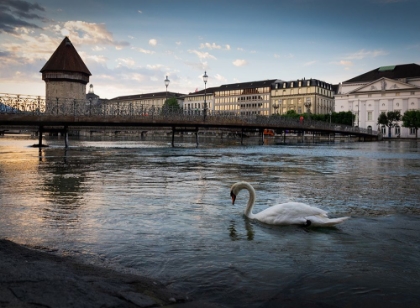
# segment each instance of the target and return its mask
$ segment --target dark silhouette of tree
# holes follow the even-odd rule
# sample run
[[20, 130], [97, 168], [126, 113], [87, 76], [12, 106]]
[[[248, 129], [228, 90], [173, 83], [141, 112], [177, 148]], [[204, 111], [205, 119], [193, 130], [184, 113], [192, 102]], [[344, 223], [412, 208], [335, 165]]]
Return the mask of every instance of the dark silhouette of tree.
[[416, 133], [416, 140], [418, 137], [418, 129], [420, 126], [420, 110], [410, 110], [405, 112], [402, 118], [403, 124], [404, 127], [413, 128], [415, 129]]
[[383, 125], [388, 127], [388, 137], [391, 138], [391, 128], [395, 127], [397, 124], [397, 122], [401, 120], [401, 115], [400, 111], [388, 111], [387, 113], [383, 112], [379, 115], [378, 120], [378, 125]]

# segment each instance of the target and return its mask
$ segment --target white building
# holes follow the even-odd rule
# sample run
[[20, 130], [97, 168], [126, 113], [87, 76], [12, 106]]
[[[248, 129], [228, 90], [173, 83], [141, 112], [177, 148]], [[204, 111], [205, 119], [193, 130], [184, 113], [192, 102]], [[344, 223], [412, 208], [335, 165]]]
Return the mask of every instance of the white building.
[[204, 114], [204, 110], [206, 107], [206, 114], [208, 115], [213, 114], [214, 110], [214, 88], [208, 88], [206, 89], [190, 93], [184, 97], [183, 106], [184, 114], [189, 114], [202, 115]]
[[[354, 125], [363, 128], [375, 130], [381, 130], [383, 136], [388, 137], [387, 127], [379, 127], [377, 123], [379, 115], [383, 112], [394, 111], [400, 111], [401, 115], [410, 110], [420, 110], [420, 66], [416, 64], [405, 64], [403, 65], [386, 66], [378, 68], [339, 84], [337, 92], [335, 96], [335, 112], [350, 111], [354, 114]], [[402, 122], [399, 122], [397, 127], [392, 128], [391, 135], [392, 138], [397, 137], [407, 138], [415, 137], [415, 130], [413, 129], [402, 127]]]

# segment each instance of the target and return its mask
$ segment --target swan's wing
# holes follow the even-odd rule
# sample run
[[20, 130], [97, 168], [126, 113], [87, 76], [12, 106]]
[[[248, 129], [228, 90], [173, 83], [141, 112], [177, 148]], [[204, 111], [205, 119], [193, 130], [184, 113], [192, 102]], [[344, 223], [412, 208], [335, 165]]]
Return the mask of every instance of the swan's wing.
[[295, 202], [287, 202], [289, 203], [278, 204], [270, 207], [256, 214], [254, 214], [254, 218], [262, 222], [269, 224], [283, 225], [296, 224], [306, 224], [308, 216], [312, 216], [327, 217], [327, 212], [318, 208], [307, 205], [307, 204]]

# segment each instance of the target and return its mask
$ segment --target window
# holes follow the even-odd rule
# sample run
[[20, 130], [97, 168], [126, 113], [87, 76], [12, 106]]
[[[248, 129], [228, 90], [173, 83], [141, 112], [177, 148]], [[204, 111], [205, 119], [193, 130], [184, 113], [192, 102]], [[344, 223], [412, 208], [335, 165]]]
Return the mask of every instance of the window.
[[395, 134], [398, 138], [400, 135], [400, 126], [395, 126]]
[[373, 116], [371, 115], [373, 115], [372, 111], [369, 111], [367, 115], [368, 121], [372, 121]]
[[372, 132], [372, 126], [368, 126], [367, 129], [369, 134], [373, 133]]
[[386, 126], [382, 126], [381, 129], [382, 136], [383, 134], [385, 137], [386, 133]]
[[415, 135], [416, 133], [416, 129], [413, 127], [410, 128], [410, 133], [408, 134], [412, 135]]

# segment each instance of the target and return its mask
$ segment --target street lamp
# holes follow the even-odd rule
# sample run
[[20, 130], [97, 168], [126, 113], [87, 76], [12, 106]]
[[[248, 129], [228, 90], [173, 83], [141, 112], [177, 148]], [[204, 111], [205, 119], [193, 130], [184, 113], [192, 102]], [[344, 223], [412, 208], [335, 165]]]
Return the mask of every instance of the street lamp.
[[278, 102], [276, 102], [273, 104], [273, 108], [275, 109], [275, 114], [278, 114], [278, 110], [279, 106], [280, 106]]
[[204, 118], [204, 122], [205, 122], [207, 110], [206, 93], [206, 84], [208, 80], [208, 76], [205, 70], [205, 74], [203, 76], [203, 80], [205, 84], [205, 89], [204, 106], [204, 113], [203, 111]]
[[332, 111], [330, 108], [329, 112], [330, 120], [330, 127], [331, 125], [331, 121]]
[[308, 97], [306, 100], [306, 102], [304, 104], [305, 108], [306, 106], [308, 117], [308, 119], [310, 119], [310, 115], [311, 111], [310, 112], [311, 104], [311, 98]]
[[169, 81], [168, 76], [166, 76], [166, 80], [165, 78], [164, 83], [166, 87], [166, 98], [165, 103], [167, 99], [167, 89], [170, 82], [170, 79]]

